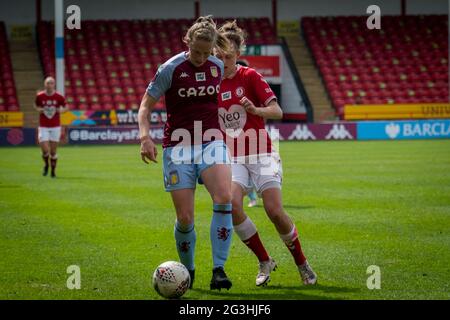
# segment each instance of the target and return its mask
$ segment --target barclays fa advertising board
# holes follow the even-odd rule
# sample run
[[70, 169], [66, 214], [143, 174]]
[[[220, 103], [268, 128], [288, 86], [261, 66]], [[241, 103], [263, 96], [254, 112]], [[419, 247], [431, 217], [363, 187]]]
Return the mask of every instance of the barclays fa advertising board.
[[357, 122], [357, 134], [358, 140], [388, 140], [411, 139], [439, 139], [450, 138], [450, 120], [425, 120], [421, 121], [385, 121], [363, 122]]

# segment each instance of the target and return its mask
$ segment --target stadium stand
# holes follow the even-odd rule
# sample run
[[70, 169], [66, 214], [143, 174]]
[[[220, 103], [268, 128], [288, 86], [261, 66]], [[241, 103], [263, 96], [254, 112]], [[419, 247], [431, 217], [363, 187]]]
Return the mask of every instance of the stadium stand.
[[0, 22], [0, 89], [0, 111], [19, 111], [19, 107], [15, 85], [13, 72], [9, 50], [8, 40], [7, 39], [5, 25], [3, 22]]
[[443, 102], [448, 102], [448, 47], [447, 16], [441, 15], [419, 16], [383, 16], [382, 30], [369, 30], [366, 26], [367, 17], [344, 16], [340, 17], [304, 17], [301, 22], [303, 34], [315, 60], [328, 93], [338, 115], [342, 118], [344, 105]]
[[[159, 64], [163, 62], [175, 54], [186, 49], [182, 39], [186, 31], [194, 20], [188, 19], [155, 20], [99, 20], [83, 21], [83, 26], [81, 30], [66, 30], [65, 41], [66, 67], [66, 84], [65, 88], [67, 100], [72, 109], [81, 110], [137, 109], [143, 93], [148, 83], [156, 72]], [[52, 22], [42, 22], [37, 26], [41, 59], [45, 75], [55, 75], [54, 54], [54, 28]], [[277, 41], [273, 27], [268, 18], [244, 18], [238, 19], [249, 35], [248, 44], [271, 44]], [[216, 19], [219, 24], [227, 19]], [[163, 108], [163, 101], [156, 107]]]

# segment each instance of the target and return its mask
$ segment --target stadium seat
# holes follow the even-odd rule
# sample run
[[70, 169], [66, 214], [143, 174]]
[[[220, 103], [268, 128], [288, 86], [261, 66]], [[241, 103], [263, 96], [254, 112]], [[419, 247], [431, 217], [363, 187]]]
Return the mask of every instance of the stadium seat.
[[[304, 36], [315, 60], [329, 95], [338, 114], [342, 116], [343, 104], [380, 103], [394, 103], [448, 102], [448, 46], [447, 15], [431, 15], [427, 16], [383, 16], [383, 30], [369, 30], [364, 27], [366, 17], [306, 17], [302, 19], [301, 24]], [[353, 97], [363, 90], [362, 98], [357, 101]]]
[[[66, 78], [71, 85], [66, 84], [67, 94], [80, 97], [88, 97], [82, 101], [74, 99], [70, 109], [82, 109], [103, 110], [135, 108], [139, 104], [145, 89], [156, 72], [159, 65], [175, 54], [186, 49], [182, 41], [183, 36], [194, 20], [188, 19], [170, 19], [164, 20], [159, 19], [155, 20], [89, 20], [83, 21], [83, 28], [79, 30], [66, 30], [65, 44], [66, 56]], [[239, 18], [238, 22], [247, 32], [249, 36], [246, 44], [272, 44], [277, 42], [273, 27], [268, 18]], [[37, 28], [40, 44], [40, 55], [45, 75], [54, 75], [55, 71], [54, 60], [54, 30], [53, 23], [43, 21], [38, 24]], [[99, 103], [91, 99], [93, 95], [99, 95]], [[230, 19], [220, 18], [216, 22], [220, 24]], [[129, 93], [127, 88], [132, 88], [133, 92]]]
[[18, 111], [20, 110], [18, 102], [14, 79], [13, 71], [11, 61], [9, 50], [8, 40], [7, 39], [6, 30], [4, 22], [0, 22], [0, 112], [9, 111]]

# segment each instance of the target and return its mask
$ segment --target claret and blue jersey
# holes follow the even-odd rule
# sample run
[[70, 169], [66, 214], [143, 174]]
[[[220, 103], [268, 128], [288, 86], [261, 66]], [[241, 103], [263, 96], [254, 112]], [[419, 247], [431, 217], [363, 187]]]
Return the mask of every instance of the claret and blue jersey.
[[[183, 52], [170, 59], [161, 66], [147, 88], [147, 94], [158, 100], [163, 94], [165, 96], [167, 115], [167, 121], [165, 125], [163, 144], [164, 148], [176, 145], [179, 141], [171, 141], [172, 132], [178, 128], [189, 130], [193, 142], [194, 130], [194, 121], [201, 121], [202, 129], [202, 133], [209, 129], [220, 129], [218, 121], [218, 98], [219, 88], [224, 72], [223, 62], [215, 57], [211, 55], [205, 63], [199, 67], [194, 66], [188, 59], [186, 52]], [[207, 142], [202, 140], [202, 143]]]

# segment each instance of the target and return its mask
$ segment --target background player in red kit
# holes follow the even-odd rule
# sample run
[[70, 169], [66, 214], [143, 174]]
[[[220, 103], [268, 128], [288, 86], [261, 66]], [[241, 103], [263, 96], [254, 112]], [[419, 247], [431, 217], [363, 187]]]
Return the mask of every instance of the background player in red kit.
[[[217, 99], [220, 83], [223, 76], [223, 63], [211, 54], [214, 47], [219, 46], [228, 50], [228, 41], [218, 33], [215, 22], [209, 17], [199, 17], [187, 32], [184, 41], [190, 50], [178, 54], [161, 65], [157, 73], [150, 83], [140, 105], [139, 114], [139, 122], [141, 146], [141, 158], [148, 163], [147, 159], [156, 163], [157, 150], [149, 134], [149, 113], [161, 96], [165, 95], [168, 115], [164, 130], [163, 149], [163, 171], [165, 190], [171, 194], [177, 217], [174, 233], [179, 259], [188, 268], [191, 278], [191, 288], [195, 273], [194, 253], [196, 245], [196, 235], [194, 225], [194, 203], [197, 180], [201, 179], [211, 196], [213, 203], [213, 211], [210, 229], [213, 263], [213, 273], [210, 285], [211, 289], [229, 289], [232, 285], [224, 270], [224, 265], [228, 257], [231, 241], [232, 230], [231, 203], [231, 172], [229, 156], [218, 121], [218, 110]], [[223, 158], [206, 163], [204, 156], [214, 150], [215, 155], [222, 154]], [[203, 136], [209, 132], [217, 132], [214, 142]], [[196, 132], [196, 122], [201, 124], [202, 130]], [[183, 139], [179, 139], [182, 132]]]
[[64, 97], [55, 91], [55, 79], [52, 77], [47, 77], [44, 81], [44, 90], [39, 92], [36, 97], [34, 107], [40, 114], [39, 123], [39, 129], [38, 137], [42, 152], [42, 156], [44, 163], [43, 175], [46, 176], [48, 173], [50, 159], [51, 171], [51, 177], [56, 178], [57, 150], [57, 146], [61, 136], [60, 113], [66, 112], [68, 108]]
[[256, 227], [250, 218], [243, 212], [243, 197], [254, 185], [257, 191], [262, 197], [266, 213], [275, 226], [281, 238], [291, 252], [299, 271], [303, 283], [307, 285], [316, 283], [317, 277], [308, 263], [302, 251], [296, 227], [285, 211], [282, 204], [281, 189], [282, 171], [281, 160], [277, 152], [273, 149], [271, 141], [265, 129], [264, 119], [282, 119], [282, 111], [273, 92], [267, 82], [253, 69], [235, 64], [244, 44], [244, 34], [235, 21], [224, 24], [219, 30], [230, 42], [233, 49], [228, 52], [218, 50], [215, 55], [224, 62], [225, 77], [220, 86], [219, 103], [219, 120], [222, 130], [226, 132], [227, 144], [232, 153], [232, 209], [234, 230], [243, 242], [255, 253], [259, 261], [259, 272], [256, 279], [256, 286], [265, 285], [270, 279], [270, 274], [276, 267], [275, 261], [269, 256], [260, 239]]

